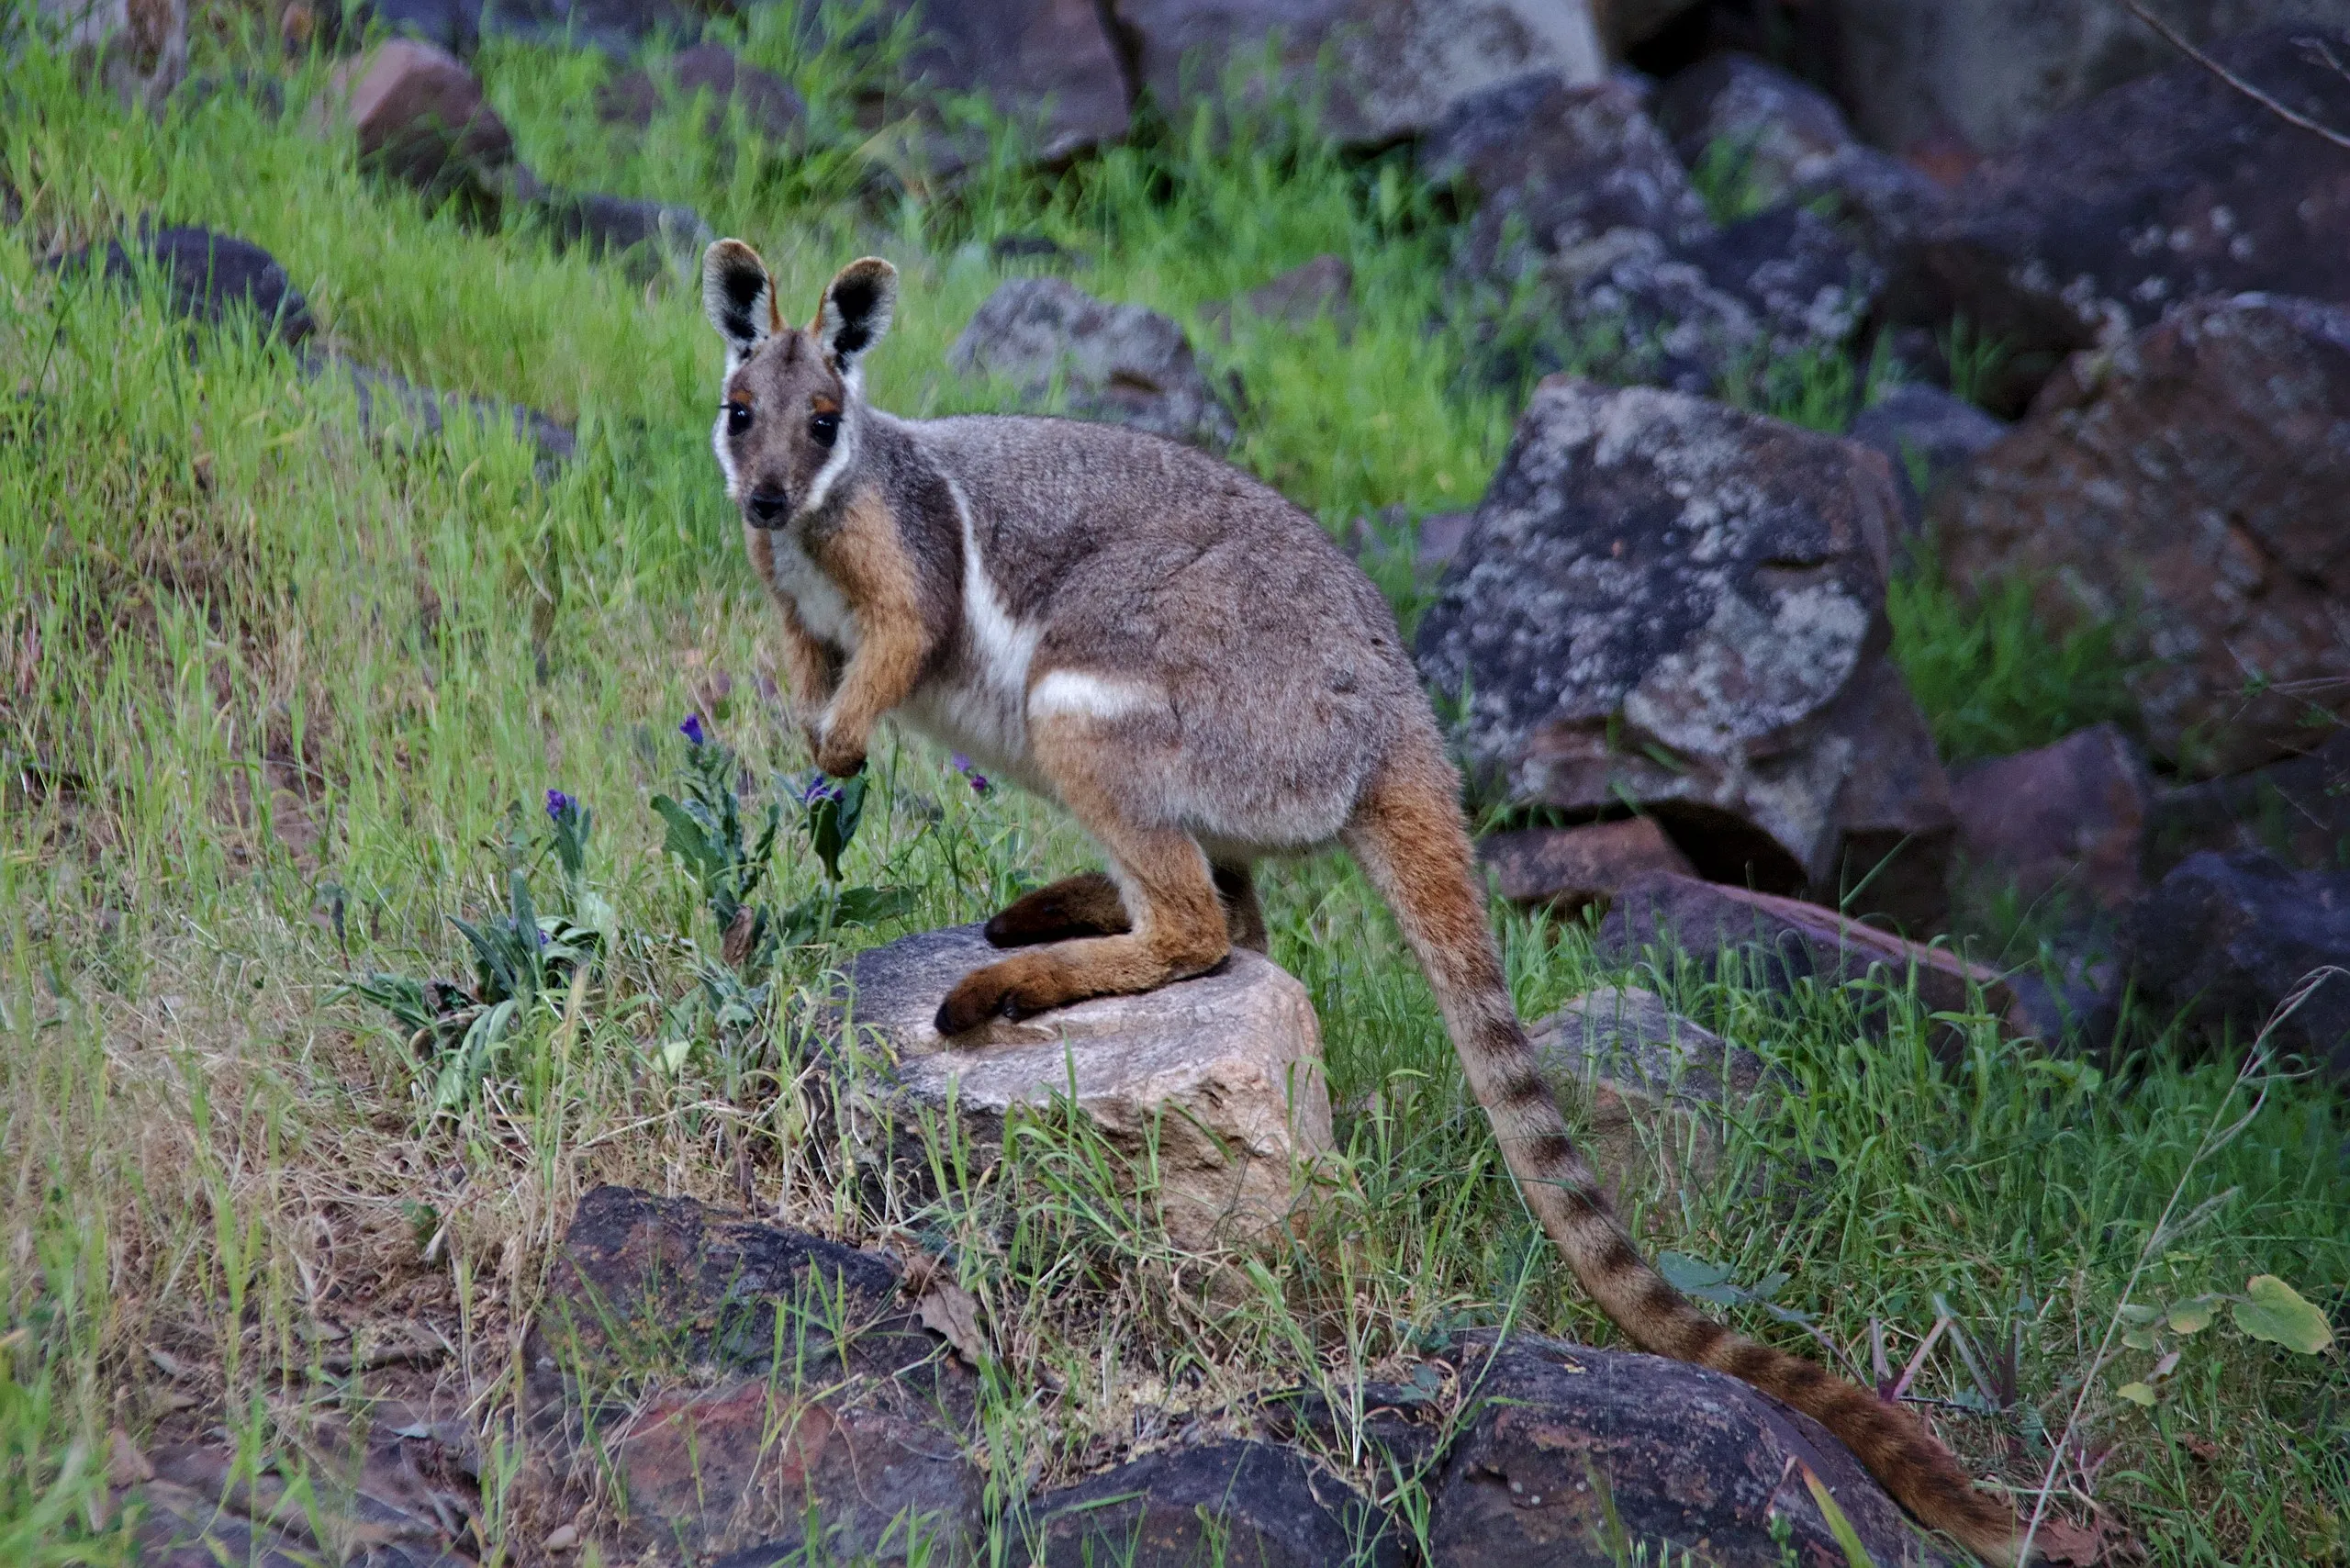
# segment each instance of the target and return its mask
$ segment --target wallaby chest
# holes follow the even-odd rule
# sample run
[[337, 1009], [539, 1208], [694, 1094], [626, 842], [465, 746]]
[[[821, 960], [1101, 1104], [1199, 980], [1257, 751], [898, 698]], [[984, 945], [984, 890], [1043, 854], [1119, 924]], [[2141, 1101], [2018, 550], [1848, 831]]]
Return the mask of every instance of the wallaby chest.
[[857, 621], [845, 591], [822, 567], [797, 527], [776, 530], [745, 530], [751, 559], [767, 587], [790, 604], [810, 635], [845, 653], [854, 653], [860, 640]]

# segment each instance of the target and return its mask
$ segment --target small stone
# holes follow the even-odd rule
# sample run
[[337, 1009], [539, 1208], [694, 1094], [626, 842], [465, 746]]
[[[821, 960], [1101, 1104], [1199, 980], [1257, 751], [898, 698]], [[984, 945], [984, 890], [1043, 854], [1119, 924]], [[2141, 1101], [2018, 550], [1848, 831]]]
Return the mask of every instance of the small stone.
[[543, 1540], [543, 1549], [551, 1554], [567, 1553], [578, 1546], [581, 1539], [580, 1532], [576, 1525], [567, 1523], [554, 1529]]
[[1213, 1562], [1259, 1568], [1321, 1568], [1338, 1562], [1388, 1568], [1402, 1562], [1401, 1532], [1373, 1505], [1294, 1451], [1259, 1441], [1221, 1441], [1149, 1453], [1031, 1500], [1042, 1550], [1034, 1561], [1042, 1568], [1085, 1568], [1114, 1562], [1125, 1568], [1188, 1568]]
[[1479, 860], [1493, 876], [1495, 891], [1511, 902], [1570, 913], [1594, 904], [1606, 905], [1617, 889], [1641, 876], [1657, 872], [1694, 874], [1688, 861], [1652, 817], [1633, 817], [1566, 828], [1539, 828], [1489, 834], [1477, 843]]
[[479, 82], [461, 62], [438, 46], [414, 39], [395, 37], [361, 61], [339, 66], [329, 88], [311, 112], [313, 127], [347, 129], [355, 135], [362, 163], [437, 199], [461, 198], [479, 213], [495, 212], [500, 193], [497, 176], [515, 161], [511, 134], [485, 99]]
[[1059, 277], [1008, 279], [979, 308], [948, 353], [948, 364], [960, 375], [1008, 381], [1020, 398], [1032, 403], [1045, 398], [1058, 382], [1074, 416], [1125, 424], [1148, 432], [1212, 447], [1228, 446], [1238, 432], [1232, 414], [1201, 371], [1182, 329], [1171, 319], [1136, 305], [1106, 304]]
[[1903, 497], [1903, 520], [1911, 532], [1920, 525], [1926, 502], [1941, 484], [2008, 434], [2008, 426], [1978, 407], [1936, 386], [1915, 383], [1898, 386], [1856, 417], [1848, 432], [1850, 439], [1886, 455]]
[[1006, 1118], [1069, 1097], [1116, 1150], [1140, 1158], [1156, 1139], [1156, 1168], [1169, 1234], [1181, 1247], [1204, 1248], [1279, 1226], [1291, 1211], [1304, 1168], [1333, 1147], [1317, 1022], [1304, 987], [1256, 952], [1237, 949], [1217, 971], [1136, 996], [1099, 998], [1019, 1021], [992, 1021], [976, 1042], [946, 1043], [932, 1025], [937, 1005], [964, 974], [1004, 957], [971, 925], [916, 935], [857, 955], [852, 966], [849, 1015], [859, 1039], [876, 1038], [895, 1062], [876, 1083], [862, 1086], [836, 1058], [834, 1089], [866, 1159], [885, 1160], [923, 1116], [957, 1115], [980, 1160], [1002, 1147]]
[[1201, 308], [1201, 318], [1215, 329], [1223, 341], [1229, 342], [1235, 312], [1262, 322], [1304, 329], [1326, 317], [1345, 338], [1351, 330], [1354, 319], [1352, 267], [1343, 257], [1326, 253], [1279, 275], [1232, 301], [1213, 303]]
[[[152, 228], [143, 223], [130, 241], [110, 241], [103, 252], [103, 271], [108, 278], [126, 281], [134, 277], [140, 263], [152, 266], [169, 286], [171, 305], [185, 317], [217, 326], [239, 310], [251, 310], [264, 333], [290, 345], [299, 345], [313, 334], [316, 325], [302, 293], [293, 286], [282, 265], [265, 250], [246, 241], [197, 227]], [[89, 266], [95, 247], [70, 253], [54, 263], [61, 276]]]

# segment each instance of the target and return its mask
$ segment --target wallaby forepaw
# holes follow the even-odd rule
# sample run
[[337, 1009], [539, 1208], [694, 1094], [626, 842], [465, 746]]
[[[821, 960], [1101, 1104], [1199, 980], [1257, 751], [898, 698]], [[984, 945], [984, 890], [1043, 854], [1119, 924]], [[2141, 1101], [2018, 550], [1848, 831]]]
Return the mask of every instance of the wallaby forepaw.
[[952, 989], [935, 1014], [934, 1025], [942, 1036], [954, 1036], [976, 1028], [995, 1018], [1017, 1019], [1060, 1005], [1069, 1000], [1052, 982], [1049, 973], [1026, 959], [1013, 959], [975, 969]]
[[854, 777], [864, 769], [867, 759], [866, 747], [861, 744], [829, 738], [819, 743], [816, 755], [817, 765], [826, 775], [844, 779]]

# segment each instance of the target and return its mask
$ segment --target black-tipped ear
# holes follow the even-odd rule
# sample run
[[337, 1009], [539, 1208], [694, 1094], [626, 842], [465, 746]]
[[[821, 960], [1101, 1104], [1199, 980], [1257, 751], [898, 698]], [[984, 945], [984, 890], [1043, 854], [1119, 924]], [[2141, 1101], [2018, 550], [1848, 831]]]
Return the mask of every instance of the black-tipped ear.
[[769, 336], [783, 330], [772, 279], [756, 252], [739, 239], [724, 239], [712, 243], [704, 253], [703, 297], [707, 317], [727, 344], [731, 360], [745, 357]]
[[885, 260], [867, 256], [845, 266], [827, 287], [821, 308], [815, 331], [822, 347], [845, 376], [886, 333], [892, 319], [898, 286], [897, 270]]

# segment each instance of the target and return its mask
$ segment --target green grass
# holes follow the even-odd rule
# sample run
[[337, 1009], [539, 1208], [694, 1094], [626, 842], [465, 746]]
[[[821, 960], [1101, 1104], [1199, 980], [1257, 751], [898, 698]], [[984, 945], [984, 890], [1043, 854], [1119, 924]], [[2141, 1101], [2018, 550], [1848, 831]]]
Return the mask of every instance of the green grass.
[[[323, 66], [297, 71], [282, 122], [231, 94], [158, 124], [89, 97], [37, 50], [15, 63], [0, 111], [0, 171], [27, 210], [0, 252], [0, 1558], [57, 1563], [118, 1560], [125, 1541], [99, 1504], [110, 1432], [145, 1444], [225, 1427], [248, 1464], [298, 1464], [284, 1419], [348, 1410], [349, 1393], [303, 1372], [302, 1326], [425, 1317], [443, 1327], [485, 1431], [513, 1408], [518, 1345], [572, 1202], [606, 1180], [741, 1203], [828, 1236], [946, 1238], [1013, 1357], [983, 1405], [996, 1496], [1113, 1458], [1140, 1403], [1202, 1410], [1265, 1386], [1395, 1374], [1453, 1327], [1494, 1321], [1608, 1340], [1521, 1212], [1395, 933], [1350, 867], [1317, 859], [1269, 878], [1275, 958], [1307, 983], [1324, 1024], [1342, 1158], [1295, 1246], [1233, 1270], [1176, 1250], [1086, 1137], [1040, 1124], [995, 1186], [938, 1203], [843, 1182], [770, 1039], [800, 1032], [844, 946], [984, 913], [1088, 857], [1066, 822], [1024, 799], [975, 796], [939, 757], [885, 748], [846, 879], [912, 890], [903, 916], [783, 954], [756, 1027], [727, 1014], [701, 979], [720, 937], [646, 802], [683, 775], [682, 713], [705, 711], [767, 799], [806, 762], [769, 694], [768, 614], [748, 577], [704, 442], [720, 353], [686, 282], [552, 253], [529, 231], [479, 233], [373, 185], [298, 124]], [[1788, 1282], [1778, 1295], [1865, 1364], [1873, 1326], [1903, 1361], [1942, 1310], [2015, 1372], [1992, 1401], [1948, 1348], [1928, 1360], [1919, 1391], [1962, 1406], [1941, 1427], [1983, 1473], [2031, 1484], [2084, 1386], [2094, 1494], [2168, 1563], [2339, 1562], [2350, 1497], [2344, 1367], [2218, 1334], [2198, 1340], [2155, 1410], [2114, 1396], [2152, 1352], [2097, 1367], [2094, 1350], [2166, 1201], [2228, 1198], [2192, 1233], [2165, 1239], [2143, 1294], [2166, 1303], [2278, 1272], [2344, 1318], [2350, 1212], [2338, 1101], [2282, 1081], [2235, 1140], [2188, 1172], [2199, 1132], [2235, 1089], [2222, 1066], [2183, 1062], [2154, 1032], [2107, 1079], [2039, 1060], [1974, 1020], [1953, 1065], [1905, 995], [1881, 1040], [1862, 1026], [1872, 996], [1804, 991], [1790, 1003], [1668, 968], [1647, 982], [1784, 1069], [1807, 1092], [1781, 1115], [1732, 1126], [1725, 1178], [1632, 1215], [1646, 1242]], [[637, 144], [580, 113], [596, 61], [498, 49], [486, 68], [527, 158], [567, 182], [686, 200], [764, 249], [799, 315], [842, 259], [879, 251], [907, 273], [900, 325], [870, 371], [878, 401], [916, 414], [983, 401], [941, 369], [959, 324], [1003, 275], [985, 241], [1039, 231], [1091, 259], [1081, 286], [1180, 317], [1326, 251], [1349, 258], [1361, 291], [1352, 335], [1252, 327], [1194, 342], [1250, 390], [1238, 457], [1338, 529], [1365, 509], [1470, 505], [1507, 440], [1516, 391], [1463, 391], [1460, 342], [1428, 329], [1444, 237], [1398, 162], [1344, 163], [1271, 111], [1224, 141], [1173, 131], [1043, 183], [995, 172], [951, 204], [857, 173], [851, 63], [768, 52], [809, 94], [821, 145], [804, 168], [716, 158], [679, 113]], [[58, 280], [39, 260], [151, 212], [245, 234], [283, 260], [338, 349], [434, 384], [528, 402], [580, 423], [581, 458], [548, 482], [502, 432], [366, 442], [343, 395], [238, 329], [185, 342], [153, 294]], [[608, 925], [600, 970], [525, 1006], [453, 1118], [424, 1114], [433, 1071], [342, 982], [369, 971], [461, 976], [471, 956], [449, 919], [496, 917], [519, 865], [543, 905]], [[2037, 742], [2106, 711], [2093, 648], [2053, 657], [2012, 607], [1976, 611], [1920, 588], [1894, 599], [1904, 666], [1954, 756]], [[1606, 978], [1582, 928], [1508, 916], [1501, 928], [1527, 1016]], [[597, 825], [576, 888], [547, 860], [537, 801], [552, 786], [590, 803]], [[485, 1480], [494, 1548], [534, 1528], [525, 1450], [495, 1447]], [[815, 857], [787, 831], [772, 875], [778, 907], [820, 886]], [[1732, 1308], [1741, 1328], [1800, 1350], [1814, 1341], [1756, 1307]], [[1796, 413], [1862, 381], [1849, 365], [1785, 394]], [[1416, 1493], [1348, 1452], [1360, 1480], [1410, 1512]]]

